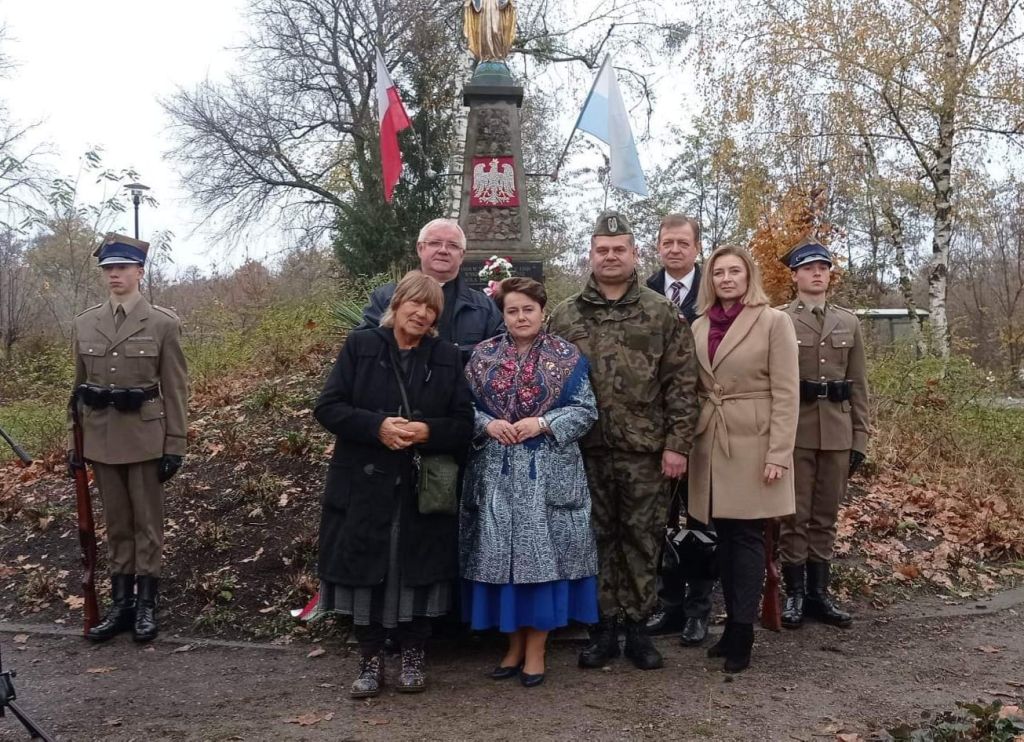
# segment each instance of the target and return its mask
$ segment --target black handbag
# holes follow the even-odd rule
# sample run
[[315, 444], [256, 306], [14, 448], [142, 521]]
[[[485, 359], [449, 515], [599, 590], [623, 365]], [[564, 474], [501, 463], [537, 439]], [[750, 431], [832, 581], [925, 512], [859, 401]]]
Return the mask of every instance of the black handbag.
[[[715, 557], [718, 536], [712, 531], [681, 527], [678, 519], [667, 528], [662, 554], [661, 574], [676, 575], [680, 578], [690, 580], [717, 580], [717, 565]], [[679, 485], [677, 484], [672, 498], [679, 498]]]
[[[459, 464], [451, 454], [422, 454], [414, 447], [413, 454], [413, 463], [416, 474], [417, 498], [419, 512], [425, 515], [436, 514], [455, 515], [457, 511], [457, 495], [459, 475]], [[412, 410], [396, 354], [392, 348], [391, 357], [391, 364], [397, 380], [407, 420], [413, 420]]]

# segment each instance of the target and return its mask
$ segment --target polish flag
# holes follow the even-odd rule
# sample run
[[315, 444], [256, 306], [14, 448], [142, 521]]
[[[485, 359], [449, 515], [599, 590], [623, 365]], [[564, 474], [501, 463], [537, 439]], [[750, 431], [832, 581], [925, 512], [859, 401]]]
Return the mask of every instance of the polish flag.
[[376, 90], [380, 131], [380, 145], [385, 199], [389, 204], [392, 200], [394, 187], [398, 183], [402, 168], [402, 163], [398, 140], [398, 132], [411, 127], [411, 122], [399, 97], [398, 92], [391, 78], [379, 49], [376, 50]]

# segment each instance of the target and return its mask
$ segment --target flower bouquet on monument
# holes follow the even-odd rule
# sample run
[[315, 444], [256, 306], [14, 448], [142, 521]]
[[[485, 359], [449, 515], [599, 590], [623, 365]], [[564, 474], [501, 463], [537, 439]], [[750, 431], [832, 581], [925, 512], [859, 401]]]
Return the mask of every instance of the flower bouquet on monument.
[[487, 259], [478, 274], [480, 279], [488, 282], [486, 287], [482, 290], [491, 298], [498, 289], [500, 282], [513, 276], [513, 266], [510, 259], [493, 255]]

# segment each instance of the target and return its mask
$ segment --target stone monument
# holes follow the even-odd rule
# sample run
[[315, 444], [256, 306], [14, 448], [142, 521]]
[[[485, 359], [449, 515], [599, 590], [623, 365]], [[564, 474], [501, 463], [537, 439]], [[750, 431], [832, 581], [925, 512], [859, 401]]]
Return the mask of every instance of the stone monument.
[[513, 263], [514, 273], [542, 280], [542, 262], [532, 243], [523, 158], [520, 120], [523, 89], [515, 84], [505, 61], [514, 39], [516, 16], [514, 0], [464, 0], [464, 31], [468, 46], [476, 61], [472, 78], [464, 87], [463, 98], [468, 114], [459, 220], [467, 238], [467, 253], [462, 270], [464, 279], [474, 286], [484, 285], [477, 273], [490, 255], [506, 257]]

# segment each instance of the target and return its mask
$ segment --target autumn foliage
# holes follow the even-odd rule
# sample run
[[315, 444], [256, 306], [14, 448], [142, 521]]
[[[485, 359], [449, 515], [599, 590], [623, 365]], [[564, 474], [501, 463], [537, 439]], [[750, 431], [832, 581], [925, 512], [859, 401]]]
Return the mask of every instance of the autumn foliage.
[[827, 186], [820, 185], [809, 188], [793, 186], [783, 194], [777, 205], [766, 205], [749, 245], [750, 252], [761, 270], [764, 287], [772, 303], [776, 305], [789, 301], [794, 294], [790, 270], [781, 260], [797, 242], [811, 235], [827, 248], [836, 235], [836, 228], [824, 217], [828, 196]]

